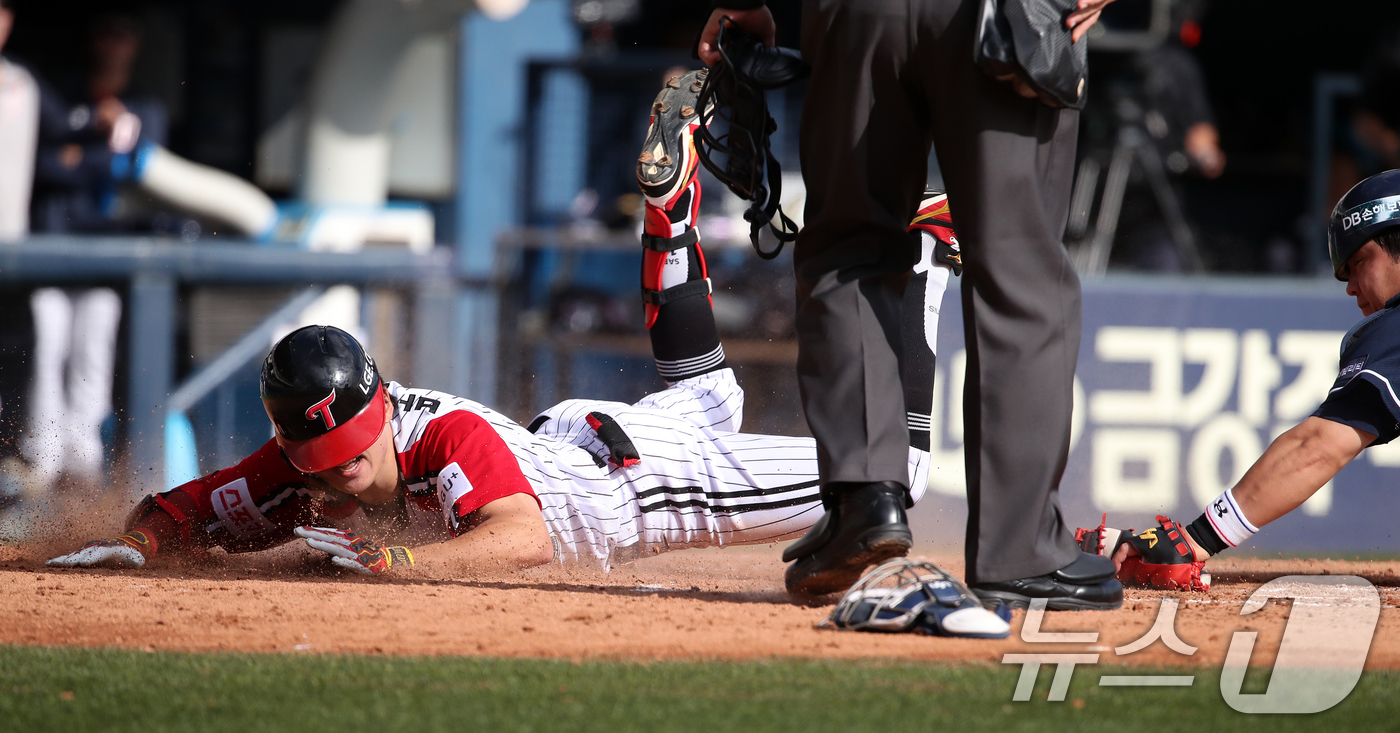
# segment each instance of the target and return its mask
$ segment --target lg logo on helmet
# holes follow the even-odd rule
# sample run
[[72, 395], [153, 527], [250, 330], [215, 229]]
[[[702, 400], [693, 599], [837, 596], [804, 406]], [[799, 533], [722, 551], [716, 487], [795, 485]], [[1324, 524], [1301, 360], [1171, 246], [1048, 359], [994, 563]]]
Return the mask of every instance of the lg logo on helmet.
[[333, 389], [327, 397], [308, 408], [305, 414], [307, 420], [313, 421], [319, 417], [324, 420], [327, 430], [333, 429], [336, 425], [335, 420], [329, 409], [331, 404], [335, 401], [335, 393]]
[[368, 395], [373, 384], [374, 378], [374, 369], [373, 362], [367, 358], [365, 367], [362, 376], [360, 386], [364, 394]]

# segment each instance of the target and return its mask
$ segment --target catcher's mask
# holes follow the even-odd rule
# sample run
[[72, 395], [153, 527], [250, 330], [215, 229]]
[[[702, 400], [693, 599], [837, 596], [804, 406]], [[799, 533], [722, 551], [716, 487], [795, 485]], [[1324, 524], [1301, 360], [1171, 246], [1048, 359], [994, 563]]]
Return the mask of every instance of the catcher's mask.
[[316, 473], [341, 465], [366, 451], [379, 436], [386, 421], [383, 384], [374, 362], [353, 337], [338, 328], [327, 326], [308, 326], [292, 332], [277, 343], [264, 361], [260, 382], [261, 394], [267, 414], [274, 424], [276, 440], [293, 466], [304, 473]]
[[994, 610], [988, 608], [956, 577], [927, 561], [895, 558], [867, 571], [820, 624], [819, 628], [860, 630], [884, 632], [912, 632], [930, 635], [969, 638], [1006, 638], [1009, 634], [1010, 609], [999, 602]]
[[[783, 243], [796, 239], [796, 225], [780, 210], [781, 170], [770, 149], [769, 138], [777, 126], [767, 109], [765, 91], [780, 88], [806, 77], [811, 70], [795, 50], [763, 45], [761, 41], [738, 30], [727, 15], [720, 20], [716, 46], [721, 59], [710, 71], [698, 97], [697, 108], [702, 111], [694, 139], [699, 160], [715, 177], [741, 198], [752, 203], [743, 216], [750, 224], [751, 240], [758, 256], [770, 260], [780, 253]], [[759, 234], [766, 223], [779, 242], [776, 248], [766, 252], [759, 244]], [[727, 123], [727, 130], [717, 131], [714, 127], [717, 119]], [[775, 216], [779, 218], [782, 229], [772, 223]], [[716, 153], [724, 155], [723, 164], [716, 160]]]

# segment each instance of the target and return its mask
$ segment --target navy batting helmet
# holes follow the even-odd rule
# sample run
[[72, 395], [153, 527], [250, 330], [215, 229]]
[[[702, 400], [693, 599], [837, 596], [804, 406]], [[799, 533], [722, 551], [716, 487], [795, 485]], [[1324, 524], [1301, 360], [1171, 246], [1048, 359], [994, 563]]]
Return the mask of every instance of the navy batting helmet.
[[1349, 277], [1346, 266], [1348, 259], [1367, 242], [1383, 231], [1400, 226], [1400, 170], [1391, 170], [1370, 177], [1355, 185], [1337, 203], [1330, 218], [1328, 230], [1328, 247], [1336, 279], [1346, 282]]
[[307, 326], [292, 332], [277, 343], [264, 361], [260, 380], [261, 394], [265, 408], [275, 427], [276, 440], [292, 464], [300, 471], [314, 473], [329, 469], [351, 460], [369, 448], [379, 436], [386, 421], [383, 384], [373, 361], [354, 338], [340, 329], [328, 326]]

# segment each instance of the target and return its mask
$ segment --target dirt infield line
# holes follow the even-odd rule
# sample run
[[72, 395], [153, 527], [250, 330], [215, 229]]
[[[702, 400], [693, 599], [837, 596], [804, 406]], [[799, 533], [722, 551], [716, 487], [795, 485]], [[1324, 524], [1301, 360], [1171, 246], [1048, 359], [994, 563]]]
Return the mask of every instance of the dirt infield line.
[[[294, 549], [250, 557], [217, 557], [201, 567], [158, 563], [142, 571], [47, 570], [34, 550], [0, 547], [0, 644], [102, 647], [180, 651], [241, 651], [628, 659], [872, 658], [999, 663], [1004, 653], [1098, 653], [1100, 664], [1220, 667], [1234, 631], [1259, 631], [1252, 664], [1270, 665], [1290, 609], [1276, 602], [1244, 618], [1238, 614], [1244, 602], [1262, 581], [1287, 574], [1357, 574], [1378, 580], [1396, 577], [1391, 564], [1243, 559], [1213, 569], [1217, 582], [1209, 596], [1130, 589], [1123, 609], [1111, 612], [1052, 612], [1045, 615], [1041, 631], [1099, 631], [1093, 643], [1029, 644], [1018, 638], [1024, 612], [1015, 613], [1011, 640], [984, 641], [817, 630], [835, 599], [795, 601], [781, 589], [782, 566], [774, 548], [678, 551], [617, 568], [612, 573], [544, 568], [501, 577], [366, 580], [321, 572], [309, 554]], [[1368, 668], [1400, 668], [1400, 589], [1383, 587], [1381, 616], [1368, 661]], [[1154, 623], [1164, 595], [1181, 599], [1175, 627], [1180, 639], [1200, 650], [1188, 657], [1157, 643], [1123, 658], [1109, 652], [1143, 636]], [[943, 556], [940, 565], [960, 574], [960, 562]]]

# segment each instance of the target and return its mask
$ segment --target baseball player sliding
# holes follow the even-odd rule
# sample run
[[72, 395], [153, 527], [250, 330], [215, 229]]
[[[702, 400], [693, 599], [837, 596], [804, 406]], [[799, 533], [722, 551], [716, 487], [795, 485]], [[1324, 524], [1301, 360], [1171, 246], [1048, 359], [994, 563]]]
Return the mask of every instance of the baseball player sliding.
[[1346, 292], [1355, 298], [1364, 318], [1344, 336], [1340, 349], [1339, 374], [1322, 405], [1299, 425], [1279, 436], [1236, 485], [1211, 502], [1199, 517], [1185, 527], [1159, 515], [1158, 526], [1138, 533], [1101, 527], [1077, 531], [1083, 549], [1113, 557], [1121, 580], [1155, 587], [1208, 591], [1209, 575], [1202, 572], [1206, 559], [1250, 539], [1260, 528], [1298, 507], [1368, 446], [1388, 443], [1400, 435], [1400, 236], [1400, 170], [1390, 170], [1358, 183], [1336, 204], [1329, 223], [1329, 250], [1336, 278], [1347, 283]]
[[[125, 532], [48, 561], [54, 567], [141, 567], [157, 553], [197, 553], [216, 546], [230, 552], [260, 551], [301, 538], [340, 566], [366, 574], [423, 569], [449, 574], [584, 561], [603, 565], [676, 548], [764, 543], [801, 536], [823, 515], [813, 439], [740, 433], [744, 395], [726, 361], [713, 318], [706, 266], [695, 224], [700, 195], [689, 119], [672, 110], [654, 115], [647, 151], [664, 141], [665, 165], [638, 164], [646, 204], [642, 292], [657, 369], [670, 386], [633, 404], [585, 400], [564, 401], [523, 426], [480, 404], [454, 395], [382, 381], [374, 362], [353, 337], [333, 327], [311, 326], [294, 331], [276, 344], [262, 366], [261, 395], [276, 436], [241, 463], [141, 501]], [[910, 232], [922, 242], [923, 258], [907, 294], [934, 307], [912, 309], [926, 338], [910, 346], [906, 357], [925, 378], [910, 401], [909, 505], [922, 496], [929, 466], [928, 433], [937, 311], [950, 271], [959, 264], [945, 195], [930, 191]]]

